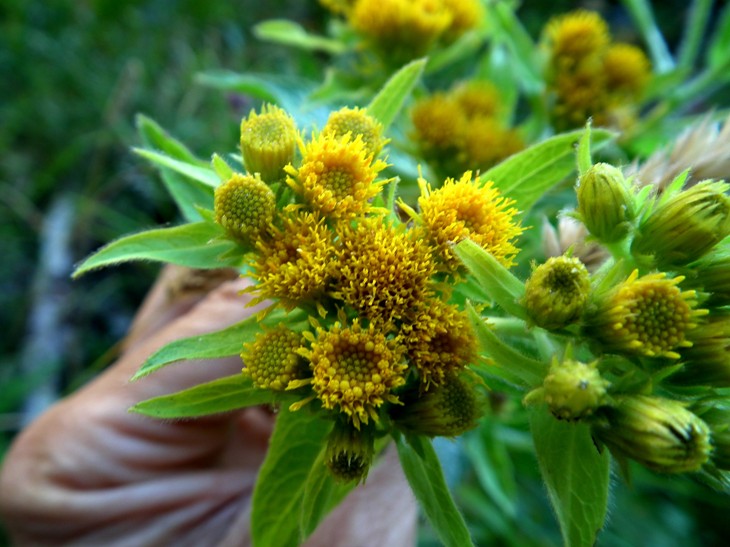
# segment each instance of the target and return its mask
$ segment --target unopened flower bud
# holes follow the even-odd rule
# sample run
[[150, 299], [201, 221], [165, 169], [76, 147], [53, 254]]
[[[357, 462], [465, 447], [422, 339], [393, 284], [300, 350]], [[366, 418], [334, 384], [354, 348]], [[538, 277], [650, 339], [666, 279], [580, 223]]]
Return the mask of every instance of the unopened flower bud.
[[549, 258], [545, 263], [534, 269], [525, 286], [525, 296], [523, 302], [532, 321], [537, 325], [546, 329], [558, 329], [577, 321], [580, 317], [584, 309], [590, 289], [589, 272], [579, 259], [567, 256]]
[[631, 189], [620, 169], [605, 163], [599, 163], [594, 165], [580, 178], [576, 189], [578, 202], [577, 211], [581, 220], [592, 235], [603, 243], [614, 243], [624, 238], [629, 232], [632, 222], [636, 216]]
[[708, 425], [711, 432], [713, 449], [711, 457], [713, 464], [719, 469], [725, 471], [730, 471], [730, 409], [725, 403], [718, 406], [714, 406], [708, 411], [700, 413], [701, 417]]
[[730, 387], [730, 315], [713, 315], [688, 334], [688, 340], [692, 345], [680, 351], [681, 361], [684, 366], [679, 372], [670, 377], [670, 381], [680, 385], [726, 387]]
[[679, 473], [697, 471], [709, 460], [712, 449], [710, 442], [710, 429], [705, 422], [679, 402], [663, 398], [639, 395], [632, 395], [620, 398], [615, 406], [605, 407], [602, 412], [606, 419], [606, 423], [596, 425], [593, 431], [595, 436], [617, 454], [630, 458], [655, 471], [666, 473]]
[[357, 429], [349, 425], [336, 423], [328, 439], [325, 456], [325, 462], [333, 476], [337, 481], [345, 483], [351, 481], [362, 482], [366, 478], [374, 456], [374, 436], [368, 427]]
[[730, 186], [722, 182], [703, 181], [659, 203], [644, 222], [638, 228], [632, 247], [632, 252], [647, 255], [654, 255], [656, 262], [661, 266], [670, 266], [685, 265], [702, 257], [719, 242], [730, 234], [730, 198], [725, 193]]
[[249, 243], [258, 235], [265, 231], [274, 218], [275, 208], [275, 196], [272, 190], [257, 175], [248, 175], [234, 174], [229, 180], [215, 189], [214, 200], [215, 219], [231, 237], [245, 243]]
[[284, 167], [292, 161], [295, 155], [298, 132], [294, 120], [283, 109], [267, 103], [259, 114], [252, 110], [248, 117], [242, 120], [240, 143], [245, 167], [250, 174], [259, 173], [262, 179], [268, 184], [276, 182], [284, 178]]
[[305, 344], [302, 334], [291, 330], [283, 326], [279, 326], [274, 329], [259, 332], [252, 343], [245, 343], [241, 356], [245, 366], [243, 373], [250, 376], [254, 385], [259, 388], [280, 391], [286, 390], [290, 382], [304, 378], [309, 371], [305, 360], [297, 351]]
[[712, 306], [724, 306], [730, 304], [730, 254], [723, 252], [717, 253], [713, 252], [692, 263], [687, 274], [687, 286], [701, 290], [706, 296], [706, 304]]
[[404, 430], [433, 437], [436, 436], [455, 437], [475, 427], [483, 412], [484, 402], [472, 384], [456, 373], [447, 375], [439, 385], [432, 387], [427, 391], [416, 396], [403, 395], [403, 407], [395, 407], [392, 412], [393, 417], [398, 427]]
[[350, 132], [353, 141], [359, 134], [365, 146], [366, 154], [373, 158], [377, 157], [385, 143], [385, 139], [382, 136], [382, 126], [379, 122], [369, 115], [365, 109], [357, 108], [343, 108], [339, 110], [331, 113], [323, 130], [324, 134], [332, 134], [337, 137], [342, 137]]
[[576, 420], [592, 415], [597, 408], [603, 405], [606, 399], [606, 391], [609, 385], [608, 381], [602, 378], [595, 363], [586, 364], [571, 359], [567, 359], [561, 362], [554, 358], [543, 384], [543, 397], [551, 412], [557, 419]]

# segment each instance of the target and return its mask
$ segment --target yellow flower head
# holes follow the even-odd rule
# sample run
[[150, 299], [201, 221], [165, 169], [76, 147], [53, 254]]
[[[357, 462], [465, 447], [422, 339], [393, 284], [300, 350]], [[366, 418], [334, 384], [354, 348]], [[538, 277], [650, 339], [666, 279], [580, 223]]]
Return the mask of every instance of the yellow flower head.
[[603, 73], [589, 65], [577, 71], [558, 72], [554, 86], [554, 90], [556, 94], [556, 102], [552, 113], [557, 128], [561, 130], [584, 125], [587, 119], [592, 117], [595, 126], [605, 126], [608, 121], [608, 97]]
[[441, 0], [358, 0], [349, 16], [350, 23], [355, 30], [367, 38], [383, 57], [399, 65], [408, 60], [424, 55], [438, 38], [448, 29], [452, 22], [452, 15], [444, 6]]
[[350, 133], [353, 139], [359, 135], [364, 143], [367, 155], [373, 158], [377, 157], [386, 142], [382, 135], [383, 128], [380, 123], [367, 113], [366, 109], [356, 108], [348, 108], [346, 107], [331, 113], [323, 130], [324, 134], [331, 134], [338, 138]]
[[266, 104], [259, 115], [253, 109], [248, 117], [242, 121], [240, 142], [245, 168], [250, 173], [260, 173], [261, 178], [267, 183], [272, 183], [276, 182], [284, 177], [284, 167], [293, 160], [296, 149], [296, 144], [298, 133], [295, 122], [287, 112], [277, 106]]
[[272, 228], [271, 237], [259, 238], [256, 242], [256, 254], [251, 261], [252, 271], [251, 276], [257, 283], [248, 291], [260, 294], [253, 302], [259, 302], [269, 298], [280, 299], [285, 308], [291, 309], [300, 303], [313, 301], [326, 292], [332, 276], [334, 260], [334, 246], [332, 233], [325, 225], [322, 219], [311, 213], [300, 213], [283, 218], [283, 228]]
[[590, 56], [602, 53], [609, 43], [610, 37], [608, 27], [605, 21], [598, 13], [585, 10], [577, 10], [572, 12], [552, 18], [546, 26], [545, 33], [553, 61], [557, 64], [576, 62]]
[[494, 118], [481, 116], [470, 119], [465, 128], [463, 146], [465, 167], [482, 169], [486, 170], [511, 155], [524, 148], [524, 142], [516, 130], [506, 127]]
[[418, 101], [411, 112], [411, 117], [415, 132], [415, 138], [426, 152], [438, 153], [447, 152], [452, 153], [463, 143], [463, 132], [467, 122], [466, 117], [458, 102], [443, 93], [438, 93]]
[[484, 9], [482, 3], [478, 0], [440, 0], [451, 16], [451, 23], [446, 31], [445, 38], [449, 41], [456, 39], [465, 32], [474, 28], [481, 22], [484, 16]]
[[273, 191], [260, 179], [258, 174], [252, 175], [233, 174], [230, 179], [216, 188], [214, 195], [215, 221], [224, 228], [228, 235], [244, 243], [249, 243], [260, 234], [266, 231], [274, 217], [275, 209], [275, 197]]
[[301, 334], [280, 325], [273, 329], [258, 333], [254, 341], [250, 343], [245, 343], [241, 356], [245, 365], [243, 372], [251, 377], [254, 385], [259, 388], [278, 391], [285, 390], [291, 381], [303, 378], [309, 373], [303, 357], [296, 352], [304, 345], [304, 339]]
[[454, 306], [446, 303], [436, 297], [424, 302], [412, 321], [402, 326], [400, 335], [402, 343], [406, 348], [408, 359], [417, 368], [423, 390], [427, 390], [434, 385], [440, 385], [448, 375], [463, 369], [477, 360], [478, 352], [476, 337], [469, 320], [465, 313]]
[[603, 59], [603, 69], [606, 79], [606, 85], [610, 91], [633, 96], [639, 96], [644, 89], [651, 75], [651, 66], [648, 59], [641, 49], [635, 46], [627, 44], [613, 44], [608, 48]]
[[379, 193], [386, 181], [376, 181], [379, 172], [387, 166], [382, 160], [372, 160], [360, 135], [353, 138], [350, 134], [340, 137], [330, 133], [322, 133], [305, 145], [300, 142], [303, 159], [298, 169], [290, 165], [285, 168], [288, 174], [287, 182], [314, 210], [329, 218], [337, 220], [349, 218], [362, 214], [370, 210], [369, 200]]
[[422, 194], [418, 201], [421, 212], [420, 219], [435, 247], [436, 253], [441, 259], [449, 271], [456, 271], [460, 263], [451, 249], [451, 245], [469, 238], [489, 252], [505, 266], [510, 266], [518, 250], [512, 241], [524, 231], [514, 220], [517, 210], [513, 207], [514, 201], [502, 196], [491, 181], [482, 184], [478, 179], [472, 181], [472, 172], [468, 171], [458, 180], [447, 178], [442, 188], [435, 190], [423, 179], [418, 179]]
[[312, 386], [325, 409], [338, 409], [347, 415], [355, 427], [359, 428], [361, 423], [368, 423], [369, 419], [378, 420], [377, 409], [386, 402], [399, 403], [398, 397], [390, 392], [405, 383], [404, 374], [407, 368], [403, 358], [403, 349], [372, 324], [365, 329], [356, 318], [350, 326], [344, 326], [337, 321], [328, 331], [318, 326], [316, 336], [305, 332], [305, 336], [311, 343], [311, 349], [300, 350], [301, 354], [309, 360], [313, 373]]
[[626, 280], [612, 289], [598, 304], [586, 321], [586, 334], [600, 342], [606, 351], [639, 355], [650, 357], [681, 358], [677, 350], [693, 345], [687, 339], [686, 333], [697, 326], [697, 317], [707, 314], [707, 310], [696, 309], [697, 303], [695, 290], [683, 291], [677, 286], [684, 278], [680, 276], [669, 280], [664, 273], [654, 273], [638, 277], [638, 271], [634, 270]]
[[494, 85], [487, 81], [473, 80], [461, 84], [456, 87], [448, 94], [456, 100], [464, 114], [469, 120], [477, 116], [494, 118], [498, 116], [503, 106], [498, 89]]
[[389, 322], [403, 319], [426, 300], [432, 291], [430, 279], [435, 269], [429, 246], [412, 231], [386, 223], [380, 219], [371, 217], [360, 221], [354, 226], [340, 226], [337, 259], [336, 290], [331, 294], [357, 310], [359, 314], [373, 321]]

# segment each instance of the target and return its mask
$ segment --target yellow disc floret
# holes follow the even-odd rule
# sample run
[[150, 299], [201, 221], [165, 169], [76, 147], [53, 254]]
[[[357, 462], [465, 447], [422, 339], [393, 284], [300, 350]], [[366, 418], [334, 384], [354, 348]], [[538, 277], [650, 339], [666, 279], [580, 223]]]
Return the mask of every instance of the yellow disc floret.
[[610, 91], [624, 95], [637, 96], [643, 91], [649, 79], [651, 72], [651, 65], [644, 52], [635, 46], [629, 44], [615, 43], [608, 48], [603, 59], [603, 69], [606, 79], [606, 84]]
[[366, 153], [373, 158], [377, 157], [386, 142], [382, 135], [383, 128], [380, 123], [367, 113], [366, 109], [356, 108], [348, 108], [346, 107], [331, 113], [322, 133], [332, 134], [337, 137], [343, 137], [350, 132], [352, 139], [359, 135], [365, 145]]
[[477, 347], [476, 338], [469, 320], [465, 313], [454, 306], [446, 303], [439, 299], [434, 298], [423, 303], [422, 307], [415, 315], [413, 321], [401, 327], [401, 340], [406, 349], [409, 361], [415, 366], [420, 377], [422, 389], [427, 390], [433, 385], [440, 385], [448, 374], [460, 371], [477, 360]]
[[279, 325], [276, 329], [259, 332], [253, 342], [245, 344], [241, 356], [245, 365], [243, 372], [251, 377], [254, 385], [259, 388], [279, 391], [285, 390], [291, 381], [305, 377], [309, 371], [303, 357], [296, 352], [304, 345], [304, 339], [301, 334]]
[[317, 328], [316, 336], [304, 334], [311, 341], [311, 349], [301, 350], [301, 354], [309, 360], [313, 374], [312, 387], [325, 409], [337, 409], [346, 414], [357, 429], [361, 423], [368, 423], [369, 419], [378, 420], [377, 409], [386, 402], [396, 403], [400, 401], [391, 391], [404, 384], [404, 373], [407, 367], [403, 360], [403, 350], [394, 341], [390, 340], [372, 324], [366, 329], [356, 319], [351, 326], [344, 326], [338, 321], [330, 329]]
[[551, 19], [546, 27], [546, 36], [553, 60], [558, 63], [579, 61], [592, 55], [601, 54], [608, 45], [610, 40], [610, 36], [606, 22], [598, 13], [585, 10], [578, 10]]
[[448, 177], [442, 188], [435, 190], [423, 179], [418, 179], [422, 194], [418, 201], [421, 212], [420, 219], [435, 247], [436, 253], [443, 261], [448, 270], [455, 271], [459, 264], [450, 246], [467, 238], [472, 240], [488, 251], [505, 266], [511, 266], [514, 255], [519, 251], [512, 241], [522, 233], [522, 228], [513, 220], [518, 211], [513, 207], [514, 201], [504, 197], [491, 181], [482, 184], [478, 179], [472, 181], [472, 172], [468, 171], [457, 181]]
[[638, 277], [638, 271], [634, 270], [628, 278], [610, 291], [598, 304], [587, 319], [586, 333], [601, 343], [606, 351], [675, 359], [679, 359], [678, 349], [691, 346], [686, 337], [686, 333], [697, 326], [696, 319], [708, 311], [695, 309], [697, 305], [696, 293], [692, 290], [682, 291], [678, 286], [684, 277], [667, 278], [665, 273], [654, 273]]
[[425, 301], [431, 292], [430, 279], [436, 268], [428, 245], [417, 237], [414, 231], [393, 226], [376, 217], [360, 220], [356, 226], [343, 226], [339, 232], [338, 260], [336, 289], [333, 296], [344, 301], [364, 317], [385, 322], [402, 319]]
[[334, 260], [334, 248], [332, 232], [325, 226], [322, 219], [311, 213], [299, 213], [283, 218], [283, 228], [272, 228], [272, 237], [260, 238], [256, 241], [257, 254], [252, 258], [252, 278], [257, 282], [249, 291], [260, 294], [255, 303], [270, 298], [280, 299], [285, 308], [291, 309], [300, 303], [313, 301], [325, 293], [332, 277]]
[[375, 181], [378, 174], [387, 164], [381, 160], [372, 160], [361, 137], [349, 134], [339, 137], [331, 133], [323, 133], [305, 145], [301, 144], [303, 160], [298, 170], [291, 165], [286, 168], [288, 175], [287, 182], [304, 200], [314, 210], [331, 219], [344, 219], [364, 213], [370, 209], [369, 200], [379, 193], [386, 181]]
[[275, 210], [275, 196], [271, 189], [257, 175], [248, 175], [234, 174], [230, 179], [215, 189], [214, 200], [215, 220], [233, 238], [246, 243], [250, 242], [257, 236], [265, 231], [273, 219]]
[[273, 183], [284, 178], [283, 168], [293, 160], [296, 149], [296, 144], [298, 133], [294, 120], [287, 112], [277, 106], [266, 104], [259, 115], [253, 109], [248, 117], [242, 121], [240, 141], [244, 164], [249, 173], [260, 173], [261, 178], [267, 183]]

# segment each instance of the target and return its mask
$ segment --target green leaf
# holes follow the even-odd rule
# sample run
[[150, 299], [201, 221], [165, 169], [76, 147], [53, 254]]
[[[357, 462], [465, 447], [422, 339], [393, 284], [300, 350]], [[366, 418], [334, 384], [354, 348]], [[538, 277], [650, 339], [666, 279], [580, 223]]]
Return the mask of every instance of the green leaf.
[[253, 495], [251, 523], [252, 528], [251, 532], [254, 547], [286, 547], [299, 545], [304, 538], [300, 527], [302, 506], [308, 481], [313, 472], [312, 468], [320, 463], [319, 454], [324, 448], [327, 436], [332, 426], [332, 422], [324, 420], [313, 414], [307, 413], [306, 409], [292, 412], [283, 407], [278, 414], [274, 431], [269, 443], [268, 453], [259, 473]]
[[168, 132], [152, 119], [142, 114], [138, 114], [135, 119], [138, 132], [146, 147], [160, 151], [168, 156], [190, 164], [195, 164], [201, 167], [207, 166], [204, 161], [200, 160], [180, 141], [171, 136]]
[[217, 154], [213, 154], [211, 164], [215, 173], [216, 173], [222, 182], [224, 182], [230, 179], [234, 173], [233, 169], [230, 166], [225, 160], [224, 158]]
[[445, 547], [465, 547], [473, 545], [470, 535], [463, 517], [456, 506], [445, 480], [441, 465], [430, 441], [423, 436], [417, 435], [409, 438], [407, 444], [403, 438], [397, 439], [396, 443], [401, 464], [414, 494], [435, 532]]
[[590, 119], [586, 124], [585, 130], [578, 143], [577, 155], [577, 164], [579, 175], [582, 176], [592, 167], [591, 148], [591, 124]]
[[[200, 182], [196, 179], [181, 175], [169, 168], [156, 164], [168, 193], [173, 199], [185, 219], [190, 222], [196, 222], [203, 219], [195, 207], [213, 208], [213, 192], [209, 185]], [[158, 150], [171, 158], [204, 168], [206, 164], [202, 160], [198, 160], [190, 150], [182, 143], [171, 136], [153, 120], [141, 114], [136, 117], [137, 128], [142, 141], [147, 148]]]
[[497, 304], [509, 313], [522, 319], [527, 319], [526, 311], [519, 302], [524, 295], [525, 289], [524, 284], [487, 251], [477, 244], [470, 240], [465, 240], [452, 247], [455, 253], [473, 276], [484, 292]]
[[[241, 354], [243, 342], [252, 339], [253, 335], [261, 330], [262, 322], [255, 313], [249, 318], [216, 332], [176, 340], [164, 346], [151, 355], [142, 365], [130, 380], [135, 381], [152, 373], [167, 365], [184, 360], [199, 359], [213, 359]], [[266, 319], [266, 322], [280, 322], [284, 316], [284, 312], [278, 309], [271, 312]]]
[[419, 59], [408, 63], [390, 77], [383, 87], [373, 99], [367, 108], [368, 113], [381, 123], [384, 129], [388, 128], [394, 120], [405, 101], [422, 75], [427, 59]]
[[282, 19], [275, 19], [262, 22], [253, 27], [253, 32], [256, 37], [262, 40], [300, 48], [305, 50], [316, 51], [322, 51], [330, 54], [337, 55], [346, 51], [347, 47], [342, 42], [329, 38], [310, 34], [299, 24], [290, 20]]
[[675, 65], [673, 58], [655, 19], [652, 8], [651, 3], [646, 0], [623, 0], [622, 3], [629, 12], [640, 31], [644, 40], [648, 46], [654, 70], [659, 73], [667, 72], [673, 69]]
[[556, 420], [542, 405], [533, 409], [530, 416], [531, 426], [537, 457], [550, 500], [555, 511], [566, 547], [588, 547], [593, 546], [605, 520], [607, 509], [609, 482], [609, 458], [608, 451], [599, 452], [591, 437], [590, 429], [587, 425]]
[[475, 31], [465, 33], [454, 42], [444, 49], [437, 51], [429, 57], [427, 64], [425, 68], [426, 73], [433, 73], [445, 68], [450, 67], [461, 60], [466, 58], [473, 57], [483, 45], [485, 40], [483, 32]]
[[275, 395], [273, 391], [254, 388], [249, 378], [240, 373], [234, 375], [218, 379], [192, 387], [173, 394], [160, 396], [138, 403], [129, 409], [132, 412], [160, 419], [185, 418], [197, 417], [222, 413], [252, 406], [273, 403]]
[[480, 344], [489, 357], [493, 360], [494, 364], [479, 366], [480, 370], [489, 376], [498, 377], [512, 384], [529, 388], [538, 386], [542, 383], [546, 368], [545, 364], [524, 355], [501, 340], [484, 318], [480, 317], [470, 303], [467, 307], [467, 313], [471, 321]]
[[304, 537], [309, 536], [332, 509], [337, 506], [356, 485], [355, 480], [347, 483], [336, 482], [324, 461], [326, 450], [322, 450], [311, 469], [305, 485], [301, 508], [301, 519], [300, 526]]
[[730, 4], [726, 5], [718, 19], [713, 35], [707, 48], [707, 64], [711, 67], [724, 66], [730, 56]]
[[[574, 172], [576, 167], [575, 154], [575, 146], [585, 131], [581, 129], [551, 137], [510, 157], [481, 175], [480, 180], [485, 181], [491, 180], [507, 196], [515, 200], [516, 206], [521, 212], [526, 213], [544, 193]], [[613, 138], [616, 134], [604, 129], [593, 129], [591, 133], [593, 150], [596, 150]]]
[[154, 164], [170, 169], [208, 186], [212, 188], [219, 186], [220, 182], [219, 178], [212, 169], [177, 159], [162, 153], [151, 150], [140, 148], [133, 148], [133, 151], [138, 155], [148, 160]]
[[83, 261], [72, 274], [74, 278], [94, 269], [110, 265], [136, 260], [147, 260], [165, 262], [195, 268], [210, 269], [224, 267], [235, 267], [240, 265], [242, 257], [234, 255], [225, 260], [219, 258], [224, 252], [233, 250], [237, 247], [233, 242], [223, 239], [218, 239], [222, 234], [221, 228], [209, 222], [199, 222], [173, 227], [155, 229], [123, 237], [106, 245]]

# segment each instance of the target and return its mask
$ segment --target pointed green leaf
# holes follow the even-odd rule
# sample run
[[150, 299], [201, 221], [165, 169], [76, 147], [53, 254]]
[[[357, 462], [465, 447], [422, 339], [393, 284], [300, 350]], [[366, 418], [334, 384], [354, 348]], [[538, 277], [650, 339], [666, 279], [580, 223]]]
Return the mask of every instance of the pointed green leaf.
[[305, 490], [314, 465], [322, 464], [318, 458], [325, 445], [327, 436], [332, 427], [332, 422], [324, 420], [304, 409], [294, 412], [282, 407], [277, 417], [275, 429], [269, 443], [268, 453], [259, 473], [253, 495], [251, 522], [251, 532], [254, 547], [293, 547], [301, 544], [304, 535], [300, 529], [300, 518]]
[[[133, 381], [148, 375], [167, 365], [184, 360], [199, 359], [213, 359], [241, 354], [243, 343], [252, 339], [255, 334], [261, 330], [262, 322], [253, 311], [252, 316], [242, 321], [216, 332], [176, 340], [164, 346], [151, 355], [142, 365], [131, 379]], [[279, 322], [284, 318], [284, 312], [278, 309], [270, 312], [264, 323]]]
[[225, 239], [218, 239], [223, 233], [217, 225], [207, 222], [199, 222], [173, 227], [155, 229], [123, 237], [106, 245], [83, 261], [75, 270], [72, 277], [77, 277], [93, 269], [134, 260], [149, 260], [176, 264], [189, 267], [210, 269], [224, 267], [235, 267], [240, 265], [242, 257], [234, 255], [225, 260], [220, 258], [223, 253], [235, 249], [237, 245]]
[[133, 151], [138, 155], [148, 160], [154, 164], [170, 169], [213, 188], [219, 186], [220, 182], [219, 178], [212, 169], [177, 159], [162, 153], [151, 150], [140, 148], [133, 148]]
[[384, 129], [388, 128], [394, 120], [407, 98], [422, 75], [427, 59], [418, 59], [405, 65], [394, 74], [389, 79], [367, 107], [368, 113], [381, 123]]
[[137, 413], [156, 418], [164, 419], [197, 417], [227, 412], [233, 410], [270, 403], [274, 401], [274, 392], [253, 387], [250, 379], [241, 373], [214, 380], [173, 394], [156, 397], [139, 403], [130, 408], [130, 412]]
[[[521, 212], [526, 213], [544, 193], [563, 180], [576, 170], [575, 146], [584, 133], [582, 129], [557, 135], [532, 146], [510, 157], [481, 175], [480, 180], [485, 181], [491, 180], [506, 196], [515, 200], [516, 206]], [[616, 135], [606, 129], [593, 129], [591, 134], [593, 151], [597, 150]]]
[[481, 318], [470, 303], [467, 307], [467, 312], [474, 328], [478, 341], [489, 357], [493, 360], [493, 364], [479, 366], [480, 370], [489, 376], [498, 377], [509, 383], [528, 388], [537, 386], [541, 384], [546, 370], [546, 365], [541, 362], [524, 355], [501, 340], [485, 319]]
[[536, 453], [551, 503], [555, 511], [566, 547], [590, 547], [594, 545], [598, 534], [604, 524], [607, 509], [609, 482], [609, 457], [607, 449], [599, 452], [592, 439], [590, 429], [587, 425], [556, 420], [544, 406], [533, 408], [530, 418]]
[[276, 19], [261, 22], [253, 27], [253, 32], [256, 37], [262, 40], [300, 48], [305, 50], [316, 51], [322, 51], [334, 55], [338, 55], [346, 51], [347, 47], [340, 41], [325, 37], [310, 34], [299, 24], [293, 21], [285, 19]]
[[526, 311], [519, 302], [524, 295], [524, 284], [503, 266], [494, 256], [477, 244], [470, 240], [464, 240], [456, 245], [453, 250], [472, 275], [485, 293], [497, 304], [509, 313], [522, 319], [527, 319]]
[[431, 443], [426, 437], [420, 435], [409, 438], [407, 443], [404, 438], [399, 438], [396, 443], [401, 464], [414, 494], [435, 532], [444, 546], [449, 547], [467, 547], [473, 544], [471, 537], [463, 517], [459, 511], [446, 484], [440, 463]]
[[[164, 185], [169, 194], [174, 200], [185, 219], [190, 222], [196, 222], [203, 219], [196, 209], [196, 206], [207, 208], [213, 208], [213, 192], [210, 186], [159, 164], [155, 164], [159, 171]], [[205, 168], [205, 162], [196, 158], [192, 152], [182, 143], [175, 139], [153, 120], [141, 114], [136, 117], [137, 127], [140, 137], [146, 148], [157, 150], [174, 159], [190, 164]]]
[[170, 157], [190, 164], [194, 164], [200, 167], [206, 167], [205, 161], [199, 159], [180, 141], [171, 136], [168, 132], [152, 119], [142, 114], [136, 115], [136, 126], [139, 134], [146, 147], [159, 151]]
[[322, 450], [312, 467], [306, 482], [301, 507], [301, 519], [300, 526], [304, 537], [309, 536], [333, 508], [337, 506], [356, 485], [355, 481], [351, 481], [345, 484], [335, 481], [324, 460], [326, 451]]
[[577, 152], [577, 162], [578, 172], [581, 177], [592, 167], [591, 148], [591, 124], [590, 119], [586, 124], [584, 132], [579, 141]]
[[218, 176], [222, 182], [224, 182], [230, 179], [234, 173], [233, 169], [230, 166], [225, 160], [224, 158], [217, 154], [213, 154], [212, 160], [211, 164], [212, 164], [213, 169]]

